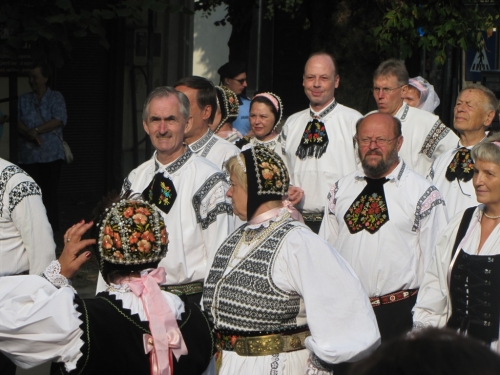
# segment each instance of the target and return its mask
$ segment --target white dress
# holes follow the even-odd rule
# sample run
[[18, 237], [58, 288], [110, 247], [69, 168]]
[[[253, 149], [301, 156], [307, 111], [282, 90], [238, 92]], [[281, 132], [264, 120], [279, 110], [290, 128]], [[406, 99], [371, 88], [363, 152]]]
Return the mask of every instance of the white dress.
[[[286, 292], [297, 292], [300, 296], [300, 311], [296, 319], [298, 326], [308, 324], [311, 334], [305, 341], [307, 349], [265, 356], [242, 356], [230, 351], [223, 351], [220, 375], [249, 374], [301, 375], [306, 373], [310, 351], [327, 363], [353, 362], [367, 356], [379, 345], [380, 337], [376, 320], [368, 299], [357, 277], [351, 268], [333, 248], [303, 224], [295, 221], [296, 225], [286, 236], [280, 244], [271, 275], [273, 285]], [[246, 255], [251, 253], [255, 245], [251, 243], [242, 246], [223, 274], [228, 275]], [[286, 208], [277, 211], [277, 215], [273, 218], [255, 225], [246, 225], [245, 231], [268, 227], [271, 221], [278, 221], [288, 214]], [[218, 321], [214, 320], [215, 328], [218, 329]], [[314, 371], [311, 364], [308, 369]]]
[[338, 250], [355, 271], [365, 289], [370, 297], [380, 296], [402, 290], [419, 288], [425, 271], [430, 263], [434, 252], [434, 246], [440, 232], [446, 225], [448, 221], [443, 199], [438, 190], [425, 179], [408, 168], [401, 159], [399, 164], [386, 178], [390, 180], [383, 185], [389, 215], [389, 219], [379, 230], [372, 234], [365, 230], [351, 234], [344, 220], [344, 215], [366, 185], [365, 176], [361, 169], [339, 180], [332, 188], [325, 209], [325, 213], [319, 234]]
[[45, 208], [42, 201], [42, 194], [39, 187], [29, 175], [17, 166], [5, 160], [0, 158], [0, 276], [13, 275], [27, 271], [31, 274], [38, 274], [44, 271], [50, 262], [55, 259], [55, 244], [52, 229], [48, 221]]
[[[451, 315], [451, 311], [449, 289], [449, 282], [448, 280], [452, 265], [451, 254], [463, 213], [461, 212], [451, 219], [448, 225], [441, 234], [436, 245], [436, 249], [434, 258], [424, 277], [414, 310], [413, 320], [415, 326], [420, 328], [428, 326], [437, 327], [444, 327]], [[475, 210], [464, 239], [462, 240], [457, 249], [456, 255], [458, 255], [460, 249], [469, 254], [477, 255], [481, 234], [481, 221], [484, 209], [484, 205], [479, 205]], [[500, 237], [500, 225], [497, 225], [484, 243], [482, 247], [479, 255], [483, 256], [500, 254], [500, 249], [499, 245]], [[498, 349], [498, 341], [494, 341], [491, 345], [493, 349]]]
[[330, 142], [325, 152], [320, 158], [308, 157], [302, 160], [295, 154], [301, 141], [306, 125], [311, 119], [310, 108], [294, 114], [287, 119], [282, 131], [282, 143], [285, 162], [289, 170], [291, 184], [304, 189], [304, 199], [295, 207], [304, 214], [322, 214], [324, 210], [325, 199], [331, 187], [338, 180], [344, 176], [356, 170], [359, 160], [354, 144], [353, 138], [356, 132], [355, 125], [357, 120], [363, 116], [355, 110], [337, 103], [334, 109], [321, 119], [324, 124]]

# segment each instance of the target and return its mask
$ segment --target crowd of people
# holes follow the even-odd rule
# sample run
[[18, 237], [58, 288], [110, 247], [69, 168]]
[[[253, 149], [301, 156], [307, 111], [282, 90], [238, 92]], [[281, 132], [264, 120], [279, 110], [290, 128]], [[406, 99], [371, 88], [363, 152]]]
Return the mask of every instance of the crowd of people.
[[[335, 58], [325, 51], [311, 54], [304, 67], [303, 85], [310, 107], [284, 119], [282, 99], [274, 92], [259, 92], [251, 100], [245, 97], [246, 65], [232, 61], [219, 68], [219, 87], [203, 77], [185, 77], [172, 86], [156, 87], [145, 99], [142, 124], [155, 149], [154, 156], [128, 173], [119, 196], [103, 200], [92, 222], [79, 222], [65, 232], [63, 253], [56, 261], [51, 229], [41, 198], [45, 192], [20, 168], [0, 159], [0, 242], [2, 261], [0, 268], [0, 278], [0, 374], [14, 374], [15, 366], [30, 367], [51, 359], [54, 371], [63, 373], [204, 374], [340, 375], [345, 374], [472, 374], [470, 361], [485, 374], [499, 372], [500, 292], [500, 253], [496, 242], [500, 229], [500, 135], [488, 133], [499, 103], [491, 90], [476, 83], [460, 91], [454, 109], [453, 130], [432, 113], [440, 102], [431, 84], [421, 77], [409, 78], [404, 62], [390, 58], [374, 71], [372, 92], [378, 109], [364, 115], [334, 99], [340, 80]], [[30, 102], [40, 109], [56, 93], [45, 87], [44, 72], [34, 67], [32, 91], [22, 103], [19, 128], [28, 141], [40, 147], [65, 124], [65, 116], [41, 111], [29, 114]], [[91, 245], [101, 268], [95, 299], [80, 299], [69, 279], [92, 257]]]

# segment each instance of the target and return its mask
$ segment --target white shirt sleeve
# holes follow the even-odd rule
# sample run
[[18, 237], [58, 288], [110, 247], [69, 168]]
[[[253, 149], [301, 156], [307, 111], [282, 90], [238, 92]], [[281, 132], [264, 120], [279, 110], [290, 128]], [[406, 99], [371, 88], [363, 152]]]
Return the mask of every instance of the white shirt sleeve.
[[81, 354], [80, 349], [84, 342], [80, 338], [83, 332], [79, 327], [81, 323], [79, 315], [74, 306], [74, 294], [71, 288], [64, 288], [58, 289], [40, 276], [30, 275], [32, 276], [13, 276], [0, 278], [0, 350], [18, 366], [22, 368], [31, 368], [49, 360], [57, 362], [64, 362], [68, 371], [74, 369]]
[[445, 204], [437, 202], [444, 201], [444, 199], [438, 190], [434, 190], [422, 204], [421, 209], [417, 214], [421, 216], [419, 229], [420, 231], [419, 242], [423, 260], [423, 268], [424, 272], [428, 268], [435, 253], [435, 247], [440, 234], [441, 234], [446, 227], [448, 222], [448, 217]]
[[325, 205], [324, 214], [321, 226], [319, 232], [319, 236], [324, 239], [332, 246], [334, 245], [338, 237], [339, 230], [339, 226], [335, 214], [335, 205], [336, 199], [335, 195], [337, 187], [338, 181], [331, 189], [326, 201]]
[[451, 260], [451, 253], [462, 217], [461, 213], [452, 219], [444, 231], [440, 236], [436, 244], [434, 257], [424, 276], [418, 295], [416, 304], [413, 310], [413, 316], [414, 326], [421, 327], [428, 326], [439, 327], [443, 327], [446, 323], [448, 319], [449, 305], [449, 293], [447, 275]]
[[336, 251], [317, 235], [305, 229], [295, 229], [286, 238], [286, 242], [282, 245], [273, 270], [273, 279], [278, 287], [290, 291], [294, 291], [301, 295], [304, 301], [306, 315], [311, 334], [306, 340], [306, 347], [321, 359], [329, 363], [353, 362], [367, 356], [379, 345], [380, 337], [376, 319], [369, 301], [368, 297], [353, 270], [341, 256]]
[[[11, 215], [12, 222], [19, 232], [29, 261], [29, 274], [39, 274], [44, 271], [51, 261], [55, 259], [55, 250], [56, 246], [53, 238], [53, 234], [51, 226], [47, 218], [45, 206], [43, 205], [42, 196], [37, 194], [29, 195], [28, 190], [33, 188], [33, 184], [38, 188], [35, 182], [27, 180], [20, 182], [15, 175], [10, 182], [12, 181], [12, 186], [8, 190], [11, 194], [13, 189], [19, 188], [25, 194], [12, 210]], [[26, 176], [19, 174], [20, 178]]]

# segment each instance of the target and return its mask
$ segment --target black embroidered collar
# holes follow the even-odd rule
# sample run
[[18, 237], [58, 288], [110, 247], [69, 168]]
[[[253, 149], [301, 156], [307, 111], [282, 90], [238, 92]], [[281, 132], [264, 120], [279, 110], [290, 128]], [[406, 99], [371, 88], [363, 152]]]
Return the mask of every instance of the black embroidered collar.
[[[181, 156], [171, 163], [164, 168], [168, 172], [166, 173], [172, 174], [174, 173], [182, 167], [189, 159], [193, 154], [193, 151], [189, 148], [191, 147], [186, 147], [186, 151]], [[157, 159], [155, 154], [155, 158], [154, 160], [155, 164], [154, 173], [158, 172], [161, 166]]]
[[210, 129], [208, 129], [207, 133], [198, 140], [190, 145], [189, 144], [190, 149], [196, 153], [197, 153], [205, 146], [214, 135], [213, 131]]
[[313, 118], [319, 119], [323, 118], [327, 115], [332, 112], [337, 105], [337, 103], [335, 99], [334, 98], [333, 102], [324, 109], [317, 114], [311, 109], [310, 110], [310, 116]]
[[402, 114], [400, 118], [401, 121], [404, 121], [405, 120], [407, 115], [409, 111], [410, 106], [407, 103], [403, 102], [403, 107], [404, 109]]

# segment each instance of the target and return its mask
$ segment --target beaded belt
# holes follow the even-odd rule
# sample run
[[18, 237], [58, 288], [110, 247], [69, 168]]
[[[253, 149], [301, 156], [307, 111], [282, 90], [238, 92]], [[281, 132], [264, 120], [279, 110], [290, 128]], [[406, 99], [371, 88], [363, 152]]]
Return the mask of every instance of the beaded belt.
[[403, 300], [407, 299], [416, 295], [419, 289], [403, 290], [377, 297], [370, 297], [370, 301], [373, 308], [381, 305], [389, 304]]
[[216, 331], [219, 349], [236, 352], [239, 356], [263, 356], [305, 349], [305, 339], [312, 334], [308, 328], [301, 331], [291, 331], [259, 336], [248, 336], [229, 334]]
[[203, 283], [199, 282], [193, 282], [193, 283], [174, 285], [163, 285], [162, 284], [161, 289], [169, 292], [174, 294], [178, 296], [186, 295], [191, 295], [201, 293], [203, 292]]
[[302, 214], [303, 220], [307, 222], [315, 222], [322, 221], [324, 213], [315, 213], [313, 214]]

